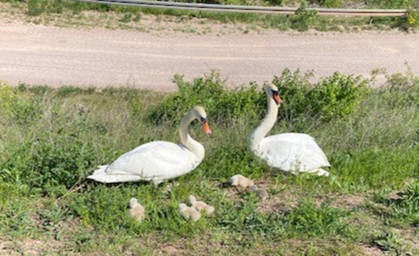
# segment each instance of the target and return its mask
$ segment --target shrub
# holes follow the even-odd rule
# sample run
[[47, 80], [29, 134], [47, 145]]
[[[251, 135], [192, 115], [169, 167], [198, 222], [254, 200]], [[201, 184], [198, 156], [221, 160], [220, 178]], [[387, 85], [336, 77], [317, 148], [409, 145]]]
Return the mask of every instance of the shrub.
[[61, 0], [29, 0], [28, 5], [28, 14], [32, 16], [38, 16], [45, 12], [52, 13], [61, 13], [63, 10], [63, 4]]
[[389, 75], [386, 75], [387, 80], [385, 85], [385, 89], [382, 90], [383, 97], [388, 105], [394, 108], [399, 108], [403, 107], [407, 105], [419, 105], [419, 77], [415, 76], [409, 66], [407, 66], [408, 70], [404, 73], [397, 73]]
[[409, 10], [407, 14], [407, 25], [411, 27], [418, 27], [419, 25], [419, 10], [417, 10], [411, 9], [413, 10]]
[[[212, 122], [219, 124], [227, 124], [237, 119], [259, 120], [261, 115], [266, 109], [266, 96], [263, 90], [259, 90], [255, 83], [247, 87], [242, 86], [233, 90], [226, 89], [225, 83], [217, 73], [213, 72], [208, 76], [197, 78], [190, 82], [186, 82], [182, 76], [176, 76], [175, 81], [178, 86], [178, 91], [170, 95], [159, 104], [154, 107], [149, 116], [149, 120], [157, 123], [170, 120], [180, 120], [186, 112], [199, 103], [204, 106]], [[272, 82], [278, 87], [284, 102], [279, 112], [279, 118], [286, 122], [306, 122], [307, 117], [318, 118], [322, 121], [328, 121], [346, 116], [354, 112], [368, 91], [366, 87], [367, 80], [363, 80], [361, 77], [345, 76], [339, 73], [335, 73], [330, 77], [325, 78], [317, 84], [311, 84], [308, 79], [312, 77], [312, 72], [301, 74], [298, 70], [293, 73], [286, 69], [280, 77], [276, 77]]]
[[279, 114], [281, 120], [290, 121], [305, 121], [306, 117], [318, 118], [322, 121], [329, 121], [338, 118], [342, 118], [347, 116], [355, 111], [360, 103], [366, 95], [368, 91], [367, 86], [367, 80], [362, 79], [360, 76], [356, 77], [349, 75], [345, 76], [337, 72], [330, 77], [325, 78], [315, 85], [310, 84], [308, 80], [313, 74], [309, 72], [302, 74], [298, 70], [292, 73], [287, 69], [282, 72], [281, 77], [277, 77], [272, 81], [278, 88], [284, 103]]
[[307, 2], [303, 0], [300, 6], [297, 10], [294, 16], [292, 16], [290, 20], [291, 22], [291, 28], [295, 29], [299, 31], [305, 31], [309, 29], [311, 24], [313, 24], [317, 16], [317, 12], [313, 10], [307, 10]]
[[16, 98], [16, 96], [12, 89], [5, 83], [1, 81], [0, 82], [0, 114], [8, 114], [13, 110], [12, 105]]
[[413, 226], [419, 226], [419, 182], [413, 182], [403, 191], [397, 194], [399, 198], [395, 199], [387, 199], [381, 200], [385, 205], [389, 206], [389, 210], [386, 216], [391, 219], [400, 223], [406, 223]]
[[53, 142], [49, 143], [39, 140], [34, 140], [22, 145], [9, 153], [9, 158], [0, 168], [5, 175], [4, 180], [7, 182], [21, 182], [38, 192], [45, 193], [60, 194], [64, 192], [78, 181], [84, 179], [87, 173], [96, 162], [96, 158], [92, 148], [91, 144], [71, 135], [61, 135], [54, 138]]
[[228, 90], [225, 85], [225, 81], [220, 78], [219, 74], [213, 72], [209, 75], [204, 77], [195, 78], [192, 82], [187, 82], [179, 75], [175, 76], [174, 81], [178, 87], [178, 91], [165, 98], [162, 103], [158, 104], [151, 112], [149, 116], [149, 120], [156, 122], [171, 120], [180, 120], [194, 105], [203, 105], [212, 122], [220, 124], [229, 122], [228, 120], [239, 118], [255, 118], [265, 104], [259, 104], [264, 99], [261, 93], [257, 89], [257, 85], [251, 85], [248, 87], [241, 87], [234, 90]]
[[342, 7], [343, 3], [343, 0], [317, 0], [313, 2], [317, 2], [321, 5], [320, 6], [328, 8], [338, 8]]
[[39, 117], [40, 113], [40, 107], [39, 102], [33, 99], [29, 98], [25, 98], [18, 95], [13, 88], [0, 81], [0, 113], [12, 118], [15, 121], [21, 124], [30, 122], [34, 120]]
[[365, 3], [366, 5], [376, 7], [388, 9], [405, 8], [409, 7], [415, 0], [366, 0]]

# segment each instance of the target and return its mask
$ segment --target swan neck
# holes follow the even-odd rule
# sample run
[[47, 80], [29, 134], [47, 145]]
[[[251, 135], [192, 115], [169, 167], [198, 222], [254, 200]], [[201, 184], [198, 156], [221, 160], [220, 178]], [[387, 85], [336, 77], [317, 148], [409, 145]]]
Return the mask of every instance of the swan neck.
[[255, 151], [258, 147], [263, 138], [267, 135], [274, 125], [277, 119], [278, 111], [278, 106], [275, 102], [271, 97], [268, 97], [268, 109], [266, 114], [264, 118], [259, 125], [259, 126], [254, 129], [250, 135], [248, 139], [249, 143], [248, 144], [250, 148], [251, 151]]
[[205, 152], [204, 147], [198, 142], [191, 137], [188, 132], [188, 128], [191, 122], [195, 119], [196, 119], [191, 110], [182, 120], [179, 129], [179, 133], [181, 141], [182, 144], [196, 156], [198, 160], [202, 160], [204, 158]]

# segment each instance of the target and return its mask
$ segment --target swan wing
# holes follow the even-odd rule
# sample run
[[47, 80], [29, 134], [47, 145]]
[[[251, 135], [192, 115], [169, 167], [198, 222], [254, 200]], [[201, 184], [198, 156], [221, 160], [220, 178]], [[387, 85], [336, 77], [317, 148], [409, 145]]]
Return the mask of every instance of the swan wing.
[[260, 156], [267, 161], [268, 164], [276, 168], [293, 172], [303, 172], [330, 166], [326, 156], [314, 140], [314, 138], [306, 134], [292, 133], [286, 133], [267, 137], [262, 140], [260, 144]]
[[[104, 172], [106, 176], [109, 176], [110, 182], [122, 182], [123, 177], [127, 177], [131, 181], [146, 180], [161, 181], [177, 177], [194, 169], [200, 162], [193, 153], [181, 145], [164, 141], [154, 141], [140, 146], [122, 155], [109, 165]], [[112, 176], [117, 177], [122, 177], [115, 180]]]

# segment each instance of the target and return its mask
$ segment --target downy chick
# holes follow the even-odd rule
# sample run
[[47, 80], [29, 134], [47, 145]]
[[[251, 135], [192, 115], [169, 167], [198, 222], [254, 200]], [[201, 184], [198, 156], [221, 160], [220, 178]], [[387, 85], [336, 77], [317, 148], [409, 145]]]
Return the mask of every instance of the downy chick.
[[145, 208], [140, 204], [139, 204], [137, 199], [135, 198], [131, 198], [129, 203], [130, 209], [129, 211], [131, 216], [136, 220], [139, 222], [141, 222], [145, 217]]
[[186, 204], [182, 203], [180, 204], [179, 205], [179, 210], [181, 214], [185, 219], [185, 220], [189, 220], [190, 217], [193, 221], [195, 221], [199, 220], [201, 216], [200, 212], [193, 207], [188, 207]]
[[197, 201], [195, 196], [191, 195], [189, 198], [190, 202], [192, 206], [193, 207], [199, 211], [205, 210], [206, 214], [210, 215], [211, 214], [213, 213], [215, 209], [214, 207], [209, 205], [202, 201]]
[[231, 177], [230, 180], [232, 186], [240, 186], [244, 188], [250, 187], [254, 185], [254, 182], [252, 180], [245, 177], [242, 175], [238, 174]]
[[264, 200], [268, 198], [268, 192], [264, 189], [259, 189], [256, 185], [252, 185], [254, 186], [251, 186], [251, 191], [255, 192], [259, 198], [259, 199], [263, 201]]

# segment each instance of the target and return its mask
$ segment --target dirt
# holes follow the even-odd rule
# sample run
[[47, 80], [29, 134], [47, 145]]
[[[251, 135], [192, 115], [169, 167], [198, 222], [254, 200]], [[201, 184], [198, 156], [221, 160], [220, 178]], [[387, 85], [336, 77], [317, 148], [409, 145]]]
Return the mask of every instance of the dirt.
[[[190, 79], [207, 74], [212, 70], [216, 70], [227, 79], [229, 85], [236, 86], [254, 81], [260, 84], [266, 81], [270, 81], [284, 69], [315, 70], [315, 79], [330, 75], [336, 71], [368, 77], [375, 68], [384, 68], [390, 73], [407, 71], [407, 62], [414, 74], [419, 74], [419, 35], [414, 33], [367, 31], [352, 33], [331, 32], [327, 33], [311, 31], [302, 33], [263, 29], [248, 29], [246, 25], [213, 23], [206, 20], [182, 20], [182, 18], [162, 18], [142, 15], [139, 23], [142, 27], [134, 27], [130, 29], [119, 29], [115, 26], [95, 27], [99, 21], [92, 22], [91, 26], [74, 24], [65, 27], [57, 21], [48, 26], [25, 22], [23, 14], [0, 13], [0, 79], [11, 85], [18, 85], [20, 82], [52, 86], [61, 86], [66, 85], [103, 87], [110, 86], [126, 86], [156, 90], [170, 91], [177, 89], [171, 78], [176, 74], [181, 74]], [[85, 13], [83, 21], [90, 21], [89, 16]], [[23, 19], [12, 19], [17, 15]], [[377, 83], [384, 81], [382, 76]], [[41, 24], [49, 23], [42, 20]]]

